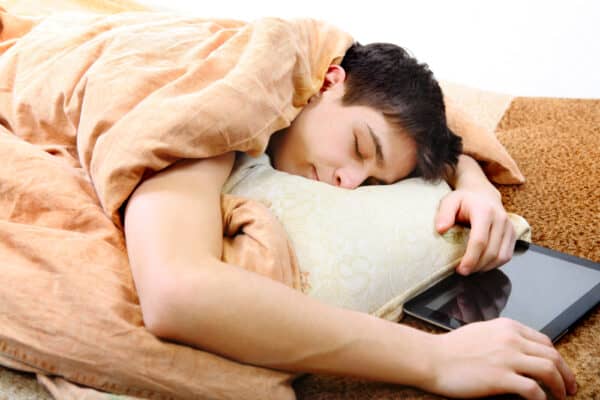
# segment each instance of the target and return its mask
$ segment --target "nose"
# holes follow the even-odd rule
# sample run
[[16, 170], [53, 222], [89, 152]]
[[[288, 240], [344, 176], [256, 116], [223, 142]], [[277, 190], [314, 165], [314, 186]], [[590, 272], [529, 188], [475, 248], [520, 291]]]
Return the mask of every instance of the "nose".
[[350, 168], [339, 168], [335, 171], [334, 176], [334, 185], [340, 187], [347, 189], [354, 189], [357, 187], [367, 178], [365, 173], [358, 169]]

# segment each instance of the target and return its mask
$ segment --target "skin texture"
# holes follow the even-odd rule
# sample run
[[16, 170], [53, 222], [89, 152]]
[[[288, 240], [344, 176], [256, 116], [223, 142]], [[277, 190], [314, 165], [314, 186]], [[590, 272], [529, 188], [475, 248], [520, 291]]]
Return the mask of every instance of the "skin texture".
[[440, 203], [436, 217], [436, 228], [440, 234], [456, 224], [467, 225], [471, 227], [466, 252], [456, 270], [458, 274], [467, 275], [477, 272], [490, 270], [504, 264], [512, 258], [516, 237], [515, 231], [501, 202], [501, 196], [497, 189], [489, 182], [475, 160], [465, 155], [460, 155], [456, 173], [449, 183], [456, 189], [444, 197]]
[[[354, 189], [362, 184], [393, 183], [409, 176], [414, 170], [417, 160], [417, 148], [415, 142], [406, 133], [393, 128], [384, 118], [382, 113], [365, 106], [345, 106], [340, 102], [345, 92], [344, 83], [346, 75], [341, 66], [333, 65], [328, 69], [322, 89], [300, 113], [288, 128], [275, 134], [271, 140], [267, 151], [275, 169], [349, 189]], [[468, 156], [462, 155], [459, 160], [456, 173], [449, 183], [456, 189], [441, 202], [436, 220], [436, 227], [441, 234], [457, 223], [471, 226], [472, 230], [465, 256], [457, 269], [458, 273], [465, 275], [475, 272], [493, 269], [507, 262], [512, 257], [516, 236], [513, 228], [503, 207], [500, 194], [487, 179], [475, 161]], [[372, 134], [377, 138], [384, 163], [378, 162], [376, 141], [372, 140]]]
[[[543, 385], [559, 399], [576, 390], [574, 375], [546, 336], [514, 321], [501, 318], [469, 325], [445, 334], [433, 335], [363, 313], [327, 305], [271, 279], [221, 261], [223, 230], [220, 203], [221, 190], [232, 169], [235, 155], [228, 153], [214, 158], [180, 161], [141, 183], [128, 201], [125, 212], [125, 233], [131, 268], [147, 329], [160, 338], [204, 349], [244, 363], [291, 371], [346, 375], [414, 386], [439, 394], [464, 398], [503, 393], [517, 393], [527, 399], [544, 399]], [[377, 134], [384, 135], [389, 132], [373, 110], [357, 110], [349, 115], [333, 108], [335, 103], [316, 103], [311, 110], [323, 120], [332, 120], [330, 146], [320, 146], [323, 139], [304, 148], [332, 147], [331, 152], [325, 150], [295, 154], [274, 152], [280, 168], [312, 179], [310, 165], [315, 166], [321, 179], [350, 189], [371, 176], [381, 180], [403, 177], [411, 171], [411, 146], [401, 138], [381, 138], [384, 156], [392, 157], [390, 145], [397, 139], [398, 162], [389, 171], [377, 169], [370, 149], [359, 148], [365, 159], [360, 162], [351, 154], [353, 130], [341, 129], [366, 120]], [[456, 174], [449, 183], [456, 189], [441, 201], [436, 221], [440, 232], [456, 223], [470, 224], [473, 230], [465, 258], [457, 270], [465, 274], [494, 267], [506, 260], [514, 241], [499, 194], [487, 180], [474, 160], [461, 155]], [[326, 81], [323, 92], [336, 86]]]
[[[331, 66], [326, 76], [326, 85], [319, 95], [312, 98], [310, 102], [287, 129], [276, 134], [270, 143], [268, 152], [276, 169], [348, 189], [355, 189], [367, 180], [371, 183], [392, 183], [406, 177], [414, 170], [417, 160], [417, 150], [415, 142], [405, 132], [398, 132], [389, 125], [380, 112], [365, 106], [343, 106], [341, 100], [344, 94], [345, 71], [339, 66]], [[380, 145], [381, 157], [377, 157], [377, 141]]]

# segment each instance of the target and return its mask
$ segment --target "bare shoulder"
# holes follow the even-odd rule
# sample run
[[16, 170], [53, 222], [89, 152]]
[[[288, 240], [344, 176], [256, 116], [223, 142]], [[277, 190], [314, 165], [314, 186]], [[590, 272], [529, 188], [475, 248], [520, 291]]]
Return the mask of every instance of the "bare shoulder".
[[169, 288], [177, 287], [177, 281], [191, 266], [196, 267], [207, 264], [207, 260], [219, 260], [222, 252], [222, 223], [220, 198], [223, 185], [230, 174], [235, 160], [235, 153], [228, 153], [217, 157], [198, 160], [186, 160], [178, 162], [141, 183], [131, 196], [125, 210], [125, 229], [126, 245], [134, 280], [139, 294], [145, 321], [152, 324], [156, 315], [161, 315], [162, 303], [160, 299], [165, 297], [164, 293], [172, 293]]

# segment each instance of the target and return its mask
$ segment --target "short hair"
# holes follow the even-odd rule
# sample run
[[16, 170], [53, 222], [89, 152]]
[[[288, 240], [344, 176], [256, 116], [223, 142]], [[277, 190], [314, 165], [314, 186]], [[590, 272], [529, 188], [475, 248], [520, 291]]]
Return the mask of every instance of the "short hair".
[[345, 93], [342, 99], [342, 105], [364, 105], [382, 111], [387, 122], [405, 132], [415, 140], [417, 147], [417, 165], [413, 174], [429, 181], [436, 181], [448, 176], [449, 172], [454, 172], [462, 149], [462, 139], [452, 132], [447, 125], [442, 91], [427, 64], [420, 63], [400, 46], [388, 43], [374, 43], [365, 45], [355, 42], [347, 51], [340, 65], [346, 72]]

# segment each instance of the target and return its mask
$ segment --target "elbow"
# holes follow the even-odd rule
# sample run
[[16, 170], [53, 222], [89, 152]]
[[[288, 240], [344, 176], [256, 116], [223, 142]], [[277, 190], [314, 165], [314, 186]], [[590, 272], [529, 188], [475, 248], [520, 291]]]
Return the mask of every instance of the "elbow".
[[167, 333], [165, 319], [157, 314], [154, 310], [146, 310], [142, 310], [143, 321], [147, 331], [148, 331], [153, 335], [160, 338], [167, 338]]
[[[174, 273], [173, 269], [167, 277], [161, 275], [161, 279], [152, 280], [144, 294], [139, 296], [144, 324], [149, 332], [160, 338], [176, 340], [184, 340], [186, 333], [197, 332], [208, 321], [202, 317], [210, 314], [206, 312], [211, 302], [201, 299], [215, 297], [210, 295], [208, 279], [204, 274], [200, 273], [201, 269], [196, 269], [191, 273], [184, 273], [180, 270]], [[199, 296], [200, 292], [205, 296]]]
[[170, 285], [163, 284], [145, 291], [144, 296], [140, 295], [140, 300], [143, 322], [147, 330], [154, 335], [161, 338], [167, 338], [174, 328], [174, 318], [177, 314], [176, 306], [177, 300], [175, 296], [176, 292]]
[[[196, 332], [210, 322], [210, 311], [214, 305], [215, 293], [215, 288], [223, 286], [214, 280], [214, 269], [209, 273], [205, 273], [209, 268], [198, 267], [192, 268], [187, 268], [171, 265], [172, 268], [153, 274], [148, 274], [141, 279], [138, 292], [144, 325], [149, 332], [160, 338], [177, 340], [192, 332]], [[202, 265], [201, 261], [193, 265]]]

